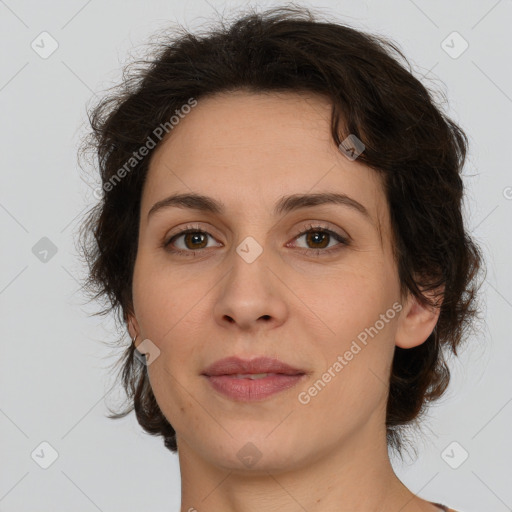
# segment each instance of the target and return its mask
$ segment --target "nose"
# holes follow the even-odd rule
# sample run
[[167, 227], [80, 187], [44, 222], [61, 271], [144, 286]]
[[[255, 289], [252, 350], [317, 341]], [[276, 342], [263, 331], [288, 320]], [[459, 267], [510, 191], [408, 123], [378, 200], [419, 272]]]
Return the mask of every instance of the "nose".
[[219, 288], [214, 308], [214, 315], [217, 322], [224, 327], [229, 326], [247, 331], [262, 328], [268, 329], [277, 327], [285, 321], [288, 314], [288, 309], [286, 298], [289, 293], [279, 278], [277, 267], [271, 268], [268, 259], [262, 254], [250, 263], [234, 252], [232, 266]]

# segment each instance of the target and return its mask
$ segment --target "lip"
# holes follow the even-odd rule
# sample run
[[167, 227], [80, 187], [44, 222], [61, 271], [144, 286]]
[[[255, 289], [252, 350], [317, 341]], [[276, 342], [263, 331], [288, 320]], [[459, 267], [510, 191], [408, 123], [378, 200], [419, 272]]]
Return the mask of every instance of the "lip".
[[[249, 360], [233, 357], [230, 357], [217, 361], [204, 370], [202, 374], [216, 391], [233, 400], [246, 402], [251, 401], [260, 401], [294, 386], [306, 378], [306, 371], [295, 368], [274, 358], [260, 357]], [[237, 377], [236, 374], [245, 375], [263, 374], [267, 372], [271, 375], [256, 379]]]
[[250, 374], [271, 373], [287, 375], [292, 375], [305, 374], [305, 371], [291, 366], [275, 358], [263, 357], [258, 357], [251, 359], [244, 359], [234, 356], [222, 359], [215, 362], [204, 370], [202, 374], [208, 376], [215, 376], [241, 374]]

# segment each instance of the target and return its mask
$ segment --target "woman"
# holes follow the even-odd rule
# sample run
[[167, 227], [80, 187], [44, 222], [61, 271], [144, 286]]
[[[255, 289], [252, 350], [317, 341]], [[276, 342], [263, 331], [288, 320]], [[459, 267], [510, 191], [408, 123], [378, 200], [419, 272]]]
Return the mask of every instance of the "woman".
[[450, 377], [442, 350], [457, 352], [476, 313], [477, 274], [484, 267], [480, 250], [465, 230], [461, 210], [463, 191], [461, 175], [468, 143], [463, 130], [441, 112], [424, 86], [398, 61], [405, 58], [392, 43], [340, 24], [317, 21], [307, 9], [277, 8], [258, 14], [253, 13], [201, 36], [184, 33], [162, 43], [147, 67], [130, 74], [120, 90], [98, 104], [90, 117], [94, 137], [88, 142], [99, 158], [103, 196], [83, 227], [83, 249], [91, 268], [87, 285], [121, 316], [133, 341], [123, 357], [123, 382], [131, 404], [117, 419], [135, 410], [140, 425], [149, 433], [162, 436], [166, 447], [180, 457], [182, 511], [240, 511], [269, 510], [427, 512], [453, 509], [415, 495], [394, 475], [387, 449], [401, 453], [405, 428], [421, 418], [428, 403], [442, 396]]

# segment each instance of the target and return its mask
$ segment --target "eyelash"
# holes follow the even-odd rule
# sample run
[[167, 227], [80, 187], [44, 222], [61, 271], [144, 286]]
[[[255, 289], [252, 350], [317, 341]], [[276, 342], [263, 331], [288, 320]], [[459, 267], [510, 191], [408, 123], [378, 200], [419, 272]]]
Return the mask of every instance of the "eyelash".
[[[176, 233], [169, 239], [163, 243], [163, 248], [172, 253], [180, 256], [193, 257], [199, 252], [203, 251], [206, 249], [191, 250], [169, 249], [170, 244], [180, 236], [191, 233], [198, 233], [210, 236], [213, 236], [211, 234], [197, 227], [189, 225]], [[310, 224], [308, 229], [297, 234], [294, 238], [294, 240], [303, 236], [311, 232], [327, 234], [336, 239], [342, 245], [347, 246], [351, 244], [348, 239], [329, 229], [324, 226], [314, 226]], [[317, 257], [329, 255], [342, 249], [336, 246], [328, 249], [298, 249], [303, 254], [310, 255], [312, 254]]]

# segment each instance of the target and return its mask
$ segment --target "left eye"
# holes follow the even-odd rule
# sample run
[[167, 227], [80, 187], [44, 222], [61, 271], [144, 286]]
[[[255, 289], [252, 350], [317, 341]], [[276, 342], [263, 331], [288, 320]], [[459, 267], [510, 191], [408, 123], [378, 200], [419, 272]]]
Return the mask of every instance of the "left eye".
[[308, 230], [301, 233], [294, 238], [297, 240], [304, 237], [307, 244], [318, 244], [312, 248], [306, 248], [306, 250], [316, 250], [320, 249], [325, 250], [322, 252], [331, 252], [332, 246], [327, 249], [329, 242], [333, 239], [343, 245], [348, 245], [348, 240], [337, 233], [325, 228], [317, 228], [313, 227]]
[[[166, 242], [164, 242], [164, 247], [172, 253], [187, 255], [194, 255], [196, 250], [201, 250], [208, 247], [208, 242], [207, 237], [213, 237], [208, 232], [195, 228], [187, 228], [173, 236]], [[333, 237], [341, 245], [349, 245], [349, 240], [341, 235], [331, 230], [321, 227], [316, 227], [312, 226], [307, 230], [302, 232], [295, 236], [294, 240], [306, 237], [305, 239], [307, 244], [316, 244], [316, 247], [301, 249], [301, 252], [308, 254], [312, 251], [319, 255], [322, 253], [328, 253], [338, 249], [335, 244], [334, 248], [328, 246]], [[183, 237], [184, 247], [173, 247], [176, 241]]]

